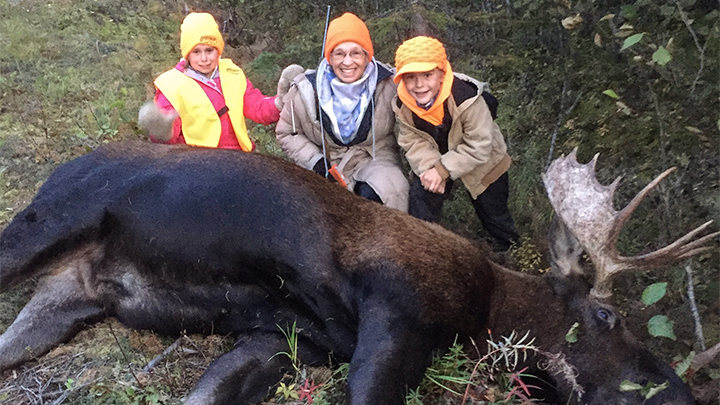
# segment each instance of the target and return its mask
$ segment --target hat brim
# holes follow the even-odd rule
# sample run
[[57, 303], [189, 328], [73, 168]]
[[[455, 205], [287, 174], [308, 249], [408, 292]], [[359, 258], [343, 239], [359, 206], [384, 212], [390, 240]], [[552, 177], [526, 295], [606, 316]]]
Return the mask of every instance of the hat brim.
[[408, 73], [427, 72], [439, 67], [438, 66], [437, 63], [429, 62], [412, 62], [405, 65], [399, 70], [397, 72], [393, 79], [395, 83], [399, 83], [402, 75]]

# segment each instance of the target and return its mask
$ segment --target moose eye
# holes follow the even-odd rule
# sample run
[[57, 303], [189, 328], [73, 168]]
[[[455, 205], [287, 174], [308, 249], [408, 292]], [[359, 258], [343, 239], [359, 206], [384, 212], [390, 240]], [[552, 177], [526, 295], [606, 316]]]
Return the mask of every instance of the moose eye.
[[613, 329], [617, 322], [616, 316], [612, 309], [611, 309], [601, 307], [596, 309], [596, 316], [600, 323], [604, 324], [611, 329]]

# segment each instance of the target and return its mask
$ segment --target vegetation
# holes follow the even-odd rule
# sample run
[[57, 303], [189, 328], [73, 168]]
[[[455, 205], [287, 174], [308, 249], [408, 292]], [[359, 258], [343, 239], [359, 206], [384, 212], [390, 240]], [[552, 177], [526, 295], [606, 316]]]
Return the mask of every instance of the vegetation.
[[[136, 125], [138, 107], [153, 95], [152, 78], [176, 63], [179, 53], [179, 26], [187, 9], [211, 11], [227, 34], [226, 55], [242, 65], [254, 85], [271, 95], [280, 70], [291, 62], [312, 68], [319, 60], [328, 3], [332, 18], [350, 10], [368, 22], [378, 59], [392, 64], [397, 45], [412, 35], [423, 33], [438, 37], [446, 46], [454, 69], [488, 82], [500, 102], [498, 119], [515, 163], [511, 170], [511, 207], [524, 242], [507, 260], [526, 272], [547, 269], [545, 234], [551, 213], [540, 177], [549, 159], [577, 148], [581, 162], [599, 152], [598, 177], [607, 184], [619, 174], [625, 177], [617, 193], [617, 207], [624, 206], [634, 194], [668, 166], [679, 169], [640, 206], [622, 234], [619, 249], [629, 255], [657, 249], [708, 219], [720, 222], [720, 80], [720, 11], [716, 0], [387, 0], [339, 1], [237, 0], [172, 2], [159, 0], [1, 0], [0, 5], [0, 229], [28, 202], [44, 179], [56, 166], [107, 142], [145, 138]], [[232, 344], [227, 338], [186, 336], [153, 371], [138, 371], [172, 342], [148, 332], [130, 331], [111, 321], [92, 327], [36, 363], [3, 374], [0, 403], [48, 403], [63, 396], [69, 404], [174, 404], [182, 397], [208, 363]], [[665, 270], [623, 276], [615, 283], [617, 302], [634, 334], [669, 362], [685, 360], [699, 351], [687, 288], [690, 277], [706, 342], [720, 341], [719, 260], [717, 251]], [[303, 379], [287, 378], [275, 399], [297, 400], [288, 393], [314, 388], [307, 381], [323, 385], [313, 389], [315, 403], [342, 404], [341, 388], [347, 369], [307, 371]], [[485, 237], [460, 187], [445, 208], [443, 225], [475, 240]], [[0, 296], [0, 330], [5, 330], [29, 296], [33, 282]], [[717, 363], [688, 380], [700, 403], [710, 403], [720, 370]], [[467, 379], [467, 362], [451, 347], [448, 358], [440, 356], [432, 370], [443, 370], [450, 361], [460, 366], [440, 374]], [[261, 153], [281, 154], [274, 139], [272, 127], [250, 126]], [[433, 382], [410, 396], [427, 404], [444, 395]], [[665, 283], [661, 300], [646, 305], [640, 300], [644, 287]], [[512, 388], [498, 384], [506, 395]]]

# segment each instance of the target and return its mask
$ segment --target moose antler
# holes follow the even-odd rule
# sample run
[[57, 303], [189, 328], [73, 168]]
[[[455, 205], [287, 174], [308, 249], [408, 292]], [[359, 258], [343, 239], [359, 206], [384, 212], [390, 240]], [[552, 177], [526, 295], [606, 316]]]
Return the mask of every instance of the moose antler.
[[694, 238], [713, 222], [709, 221], [693, 230], [670, 245], [650, 253], [629, 257], [621, 256], [616, 247], [617, 239], [623, 226], [648, 192], [676, 168], [670, 168], [661, 174], [634, 197], [628, 205], [620, 211], [615, 211], [613, 207], [613, 195], [620, 181], [621, 176], [608, 186], [600, 185], [595, 176], [595, 166], [598, 154], [587, 164], [583, 165], [576, 162], [576, 148], [570, 155], [554, 160], [543, 176], [549, 199], [556, 213], [569, 229], [589, 256], [596, 268], [595, 282], [591, 294], [600, 299], [608, 298], [611, 294], [611, 278], [624, 271], [640, 270], [672, 263], [677, 260], [695, 255], [711, 248], [703, 245], [720, 232], [716, 232], [696, 239]]

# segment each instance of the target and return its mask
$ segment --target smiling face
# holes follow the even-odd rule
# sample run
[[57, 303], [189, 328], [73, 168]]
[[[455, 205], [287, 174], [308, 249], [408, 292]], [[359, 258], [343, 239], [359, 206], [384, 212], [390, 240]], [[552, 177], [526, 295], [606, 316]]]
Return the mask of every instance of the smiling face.
[[192, 68], [209, 78], [211, 77], [218, 65], [219, 57], [219, 52], [217, 48], [208, 45], [198, 44], [188, 55], [188, 62]]
[[345, 42], [336, 46], [330, 54], [330, 58], [329, 63], [337, 77], [344, 83], [351, 83], [359, 80], [362, 76], [370, 60], [366, 51], [358, 44], [354, 42]]
[[416, 101], [420, 105], [425, 105], [432, 101], [439, 92], [444, 81], [444, 72], [438, 68], [433, 69], [433, 70], [425, 72], [410, 72], [402, 75], [402, 79], [408, 92]]

